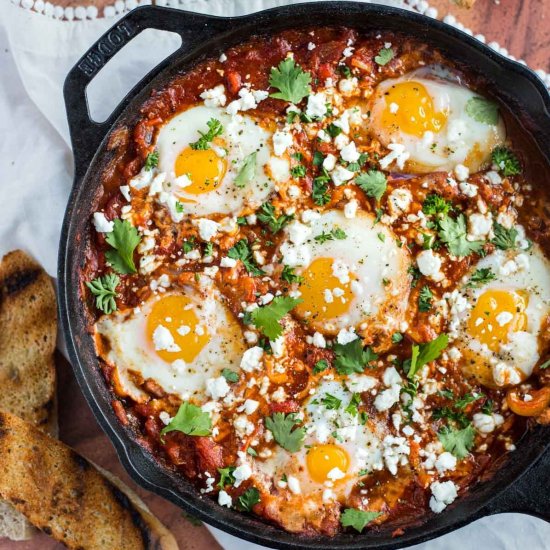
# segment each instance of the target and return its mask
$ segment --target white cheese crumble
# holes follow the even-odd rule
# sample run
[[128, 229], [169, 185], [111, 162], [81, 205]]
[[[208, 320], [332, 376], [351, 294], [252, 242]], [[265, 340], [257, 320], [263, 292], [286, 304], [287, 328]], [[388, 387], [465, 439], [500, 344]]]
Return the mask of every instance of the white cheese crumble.
[[252, 474], [252, 470], [250, 466], [246, 463], [239, 466], [234, 470], [233, 475], [235, 479], [234, 487], [239, 487], [242, 482], [250, 478]]
[[288, 476], [287, 481], [287, 485], [289, 490], [294, 494], [300, 494], [301, 492], [300, 482], [299, 481], [296, 477], [292, 476]]
[[240, 365], [241, 369], [247, 372], [251, 372], [260, 368], [264, 350], [260, 346], [256, 346], [246, 350], [243, 355]]
[[218, 503], [219, 505], [228, 507], [228, 508], [232, 506], [232, 498], [226, 491], [222, 490], [221, 489], [218, 495]]
[[226, 111], [229, 115], [236, 115], [238, 111], [247, 111], [256, 108], [258, 104], [269, 96], [269, 92], [265, 91], [250, 90], [244, 86], [238, 93], [239, 99], [233, 101], [227, 106]]
[[339, 91], [344, 95], [351, 94], [357, 89], [358, 85], [358, 80], [355, 76], [351, 78], [341, 79], [339, 82], [338, 87]]
[[114, 222], [107, 219], [104, 213], [100, 212], [95, 212], [93, 215], [93, 223], [95, 228], [97, 232], [102, 233], [109, 233], [113, 231], [114, 226]]
[[459, 184], [459, 188], [462, 193], [468, 197], [471, 198], [476, 196], [478, 191], [478, 187], [476, 185], [468, 183], [469, 182], [464, 181]]
[[493, 432], [496, 428], [504, 423], [504, 419], [502, 415], [494, 413], [495, 414], [476, 413], [473, 417], [473, 425], [477, 431], [483, 434], [487, 434]]
[[237, 260], [232, 258], [227, 257], [223, 257], [220, 262], [220, 267], [232, 268], [236, 266], [237, 264]]
[[198, 227], [199, 231], [199, 235], [202, 240], [209, 242], [217, 233], [220, 227], [220, 224], [212, 220], [205, 218], [200, 218], [194, 222]]
[[390, 151], [390, 153], [379, 160], [379, 164], [382, 169], [386, 169], [395, 161], [398, 168], [402, 170], [406, 162], [410, 158], [410, 153], [405, 150], [405, 146], [401, 144], [394, 143], [390, 143], [387, 147]]
[[350, 219], [356, 218], [356, 214], [358, 209], [359, 204], [357, 200], [355, 199], [351, 199], [344, 207], [344, 214], [345, 218]]
[[324, 337], [321, 333], [317, 332], [315, 332], [313, 336], [312, 341], [313, 345], [320, 348], [326, 348], [326, 341]]
[[230, 388], [226, 380], [223, 376], [215, 378], [210, 378], [206, 380], [206, 394], [212, 397], [213, 400], [218, 400], [226, 396], [229, 392]]
[[429, 503], [431, 510], [435, 513], [440, 513], [457, 498], [457, 486], [451, 481], [447, 481], [443, 482], [435, 481], [430, 486], [432, 493]]
[[178, 352], [182, 350], [175, 342], [171, 333], [167, 328], [162, 325], [158, 325], [155, 329], [153, 333], [153, 342], [156, 351], [161, 351], [165, 350], [171, 352]]
[[455, 470], [457, 462], [457, 458], [453, 454], [449, 452], [444, 452], [435, 460], [435, 467], [440, 474], [442, 474], [448, 470]]
[[344, 345], [358, 339], [358, 337], [353, 327], [348, 328], [344, 328], [340, 330], [337, 336], [337, 342], [342, 345]]
[[357, 162], [360, 156], [359, 150], [358, 152], [355, 144], [352, 140], [351, 142], [341, 149], [340, 154], [343, 160], [350, 163]]
[[324, 169], [328, 171], [332, 171], [335, 167], [336, 165], [337, 157], [330, 153], [324, 158], [322, 165]]
[[291, 133], [286, 131], [281, 131], [277, 130], [273, 135], [273, 146], [275, 155], [282, 156], [285, 152], [293, 143], [293, 138]]
[[469, 169], [465, 166], [461, 164], [457, 164], [454, 169], [454, 173], [456, 177], [459, 181], [464, 181], [468, 179], [469, 175]]
[[401, 189], [397, 188], [392, 191], [388, 198], [388, 202], [391, 215], [398, 215], [403, 212], [407, 212], [409, 208], [412, 201], [412, 195], [409, 189]]
[[306, 110], [306, 115], [312, 118], [321, 118], [325, 116], [327, 109], [327, 98], [325, 94], [320, 92], [309, 95]]
[[431, 249], [427, 250], [424, 250], [419, 253], [417, 257], [417, 262], [418, 268], [423, 275], [430, 278], [436, 282], [440, 281], [445, 277], [441, 271], [442, 260], [440, 256]]
[[207, 107], [221, 107], [225, 106], [226, 102], [225, 88], [223, 84], [221, 84], [213, 88], [204, 91], [199, 95], [204, 101], [204, 105]]

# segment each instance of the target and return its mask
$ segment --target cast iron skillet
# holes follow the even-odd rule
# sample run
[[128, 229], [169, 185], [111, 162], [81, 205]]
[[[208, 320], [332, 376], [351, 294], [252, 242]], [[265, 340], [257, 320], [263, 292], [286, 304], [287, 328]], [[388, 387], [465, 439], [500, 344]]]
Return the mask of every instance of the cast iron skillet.
[[[288, 6], [236, 18], [221, 18], [156, 7], [144, 7], [131, 11], [97, 41], [70, 72], [65, 83], [64, 93], [75, 160], [75, 178], [62, 229], [58, 267], [60, 320], [76, 378], [99, 423], [112, 441], [124, 466], [137, 483], [173, 502], [189, 513], [233, 535], [274, 548], [305, 548], [387, 549], [407, 546], [434, 538], [484, 516], [504, 512], [524, 512], [550, 521], [550, 486], [548, 472], [550, 461], [550, 429], [538, 427], [528, 433], [495, 473], [445, 510], [419, 526], [408, 528], [400, 538], [392, 538], [390, 529], [361, 534], [340, 534], [334, 538], [320, 537], [306, 539], [286, 532], [251, 516], [221, 507], [211, 499], [201, 497], [190, 483], [159, 465], [151, 455], [136, 443], [116, 418], [111, 405], [111, 395], [99, 371], [92, 341], [87, 331], [86, 320], [79, 291], [79, 268], [83, 265], [90, 219], [101, 183], [100, 176], [106, 161], [106, 140], [111, 130], [120, 125], [132, 125], [138, 117], [138, 108], [154, 88], [159, 88], [170, 81], [175, 74], [188, 69], [205, 57], [218, 56], [228, 47], [246, 40], [253, 34], [280, 31], [291, 27], [341, 25], [376, 31], [404, 31], [445, 51], [450, 58], [466, 63], [494, 83], [494, 91], [521, 119], [522, 124], [540, 146], [543, 155], [550, 163], [550, 96], [541, 81], [527, 68], [502, 57], [466, 34], [432, 19], [411, 12], [377, 5], [349, 2], [328, 2]], [[147, 27], [176, 32], [182, 37], [182, 47], [147, 75], [124, 99], [107, 121], [99, 125], [90, 119], [85, 91], [88, 84], [109, 59], [129, 41]]]

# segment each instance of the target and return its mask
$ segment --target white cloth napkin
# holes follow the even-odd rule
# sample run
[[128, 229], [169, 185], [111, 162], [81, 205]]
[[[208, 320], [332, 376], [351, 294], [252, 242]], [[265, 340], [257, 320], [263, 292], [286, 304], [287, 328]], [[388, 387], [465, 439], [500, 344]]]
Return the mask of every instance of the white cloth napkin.
[[[68, 71], [93, 42], [114, 23], [115, 19], [71, 22], [53, 20], [17, 7], [5, 0], [0, 5], [0, 125], [2, 136], [0, 143], [0, 256], [17, 247], [29, 252], [55, 277], [59, 236], [65, 206], [72, 183], [73, 166], [62, 92], [63, 81]], [[454, 550], [476, 546], [489, 550], [518, 550], [525, 547], [536, 550], [549, 547], [544, 541], [550, 540], [550, 524], [525, 515], [508, 514], [484, 519], [441, 538], [415, 547], [422, 550]], [[179, 37], [150, 30], [138, 52], [130, 48], [121, 52], [105, 70], [107, 74], [92, 91], [94, 102], [104, 116], [108, 115], [107, 106], [114, 106], [113, 99], [121, 96], [152, 66], [150, 61], [158, 61], [178, 46]], [[283, 0], [190, 0], [181, 8], [216, 15], [238, 15], [293, 2]], [[214, 535], [227, 550], [253, 550], [259, 547], [211, 528]], [[401, 0], [388, 0], [380, 3], [402, 5]]]

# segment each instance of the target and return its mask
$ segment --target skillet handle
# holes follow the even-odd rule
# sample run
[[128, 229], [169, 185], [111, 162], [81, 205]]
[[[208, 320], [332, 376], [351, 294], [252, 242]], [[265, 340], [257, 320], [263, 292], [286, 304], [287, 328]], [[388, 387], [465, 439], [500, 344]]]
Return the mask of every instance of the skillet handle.
[[[227, 19], [178, 10], [151, 6], [141, 6], [129, 12], [97, 40], [70, 71], [66, 78], [63, 91], [75, 163], [75, 182], [80, 180], [85, 173], [96, 151], [116, 119], [133, 96], [160, 67], [170, 59], [177, 57], [196, 48], [206, 40], [228, 27]], [[106, 121], [99, 123], [92, 120], [86, 95], [87, 86], [112, 57], [141, 32], [149, 28], [174, 32], [181, 36], [182, 42], [180, 48], [145, 76], [120, 103]]]
[[550, 522], [550, 449], [547, 449], [535, 464], [530, 468], [517, 480], [495, 499], [490, 502], [482, 511], [482, 515], [491, 515], [501, 513], [523, 513], [537, 517]]

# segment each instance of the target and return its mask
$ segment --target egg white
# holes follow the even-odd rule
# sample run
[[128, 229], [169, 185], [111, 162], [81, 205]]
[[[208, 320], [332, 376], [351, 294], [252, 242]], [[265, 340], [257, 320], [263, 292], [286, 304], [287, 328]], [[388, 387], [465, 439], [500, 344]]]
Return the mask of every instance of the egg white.
[[184, 288], [185, 296], [191, 299], [193, 309], [201, 326], [205, 326], [209, 336], [209, 340], [192, 362], [168, 362], [159, 357], [147, 333], [147, 319], [153, 305], [157, 300], [169, 295], [170, 293], [152, 297], [139, 308], [119, 311], [99, 319], [95, 326], [96, 340], [100, 355], [107, 363], [115, 368], [115, 381], [123, 395], [127, 395], [139, 402], [148, 397], [134, 382], [135, 375], [144, 379], [154, 379], [166, 392], [179, 395], [181, 399], [195, 398], [199, 401], [206, 399], [204, 392], [207, 378], [217, 377], [223, 368], [238, 369], [245, 347], [240, 327], [217, 297], [212, 294], [204, 295], [190, 288]]
[[[491, 151], [505, 140], [505, 128], [501, 116], [495, 126], [480, 122], [471, 117], [466, 111], [469, 100], [480, 95], [462, 85], [438, 78], [425, 70], [420, 73], [413, 72], [394, 79], [388, 79], [379, 84], [371, 101], [371, 116], [369, 120], [369, 128], [385, 146], [394, 143], [402, 144], [410, 155], [406, 168], [408, 172], [424, 173], [438, 170], [451, 171], [458, 163], [467, 166], [472, 173], [484, 167], [490, 157]], [[448, 112], [447, 120], [438, 133], [427, 132], [421, 137], [405, 133], [402, 129], [397, 126], [385, 127], [382, 122], [382, 114], [387, 107], [385, 96], [393, 85], [408, 81], [417, 82], [425, 87], [433, 102], [435, 113]], [[405, 108], [396, 104], [399, 109]]]
[[[176, 195], [183, 203], [185, 213], [193, 215], [204, 215], [216, 213], [239, 215], [245, 207], [256, 208], [265, 201], [274, 188], [270, 165], [271, 153], [271, 133], [262, 127], [251, 116], [239, 115], [229, 116], [223, 109], [215, 107], [195, 106], [175, 116], [160, 129], [156, 142], [156, 147], [159, 157], [158, 170], [166, 175], [165, 190]], [[224, 145], [211, 145], [214, 152], [221, 158], [225, 158], [228, 167], [222, 182], [216, 189], [200, 194], [189, 193], [182, 187], [180, 178], [176, 178], [175, 163], [180, 153], [200, 138], [200, 132], [205, 133], [208, 129], [207, 122], [212, 119], [219, 120], [224, 128], [218, 140]], [[243, 188], [235, 186], [235, 180], [244, 164], [245, 158], [256, 152], [256, 164], [253, 177]]]

